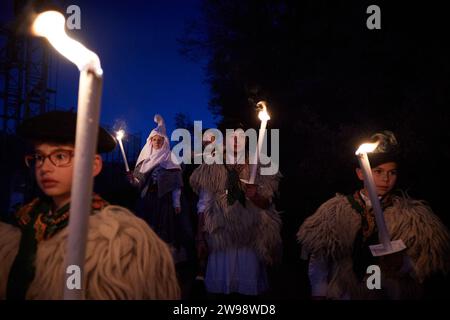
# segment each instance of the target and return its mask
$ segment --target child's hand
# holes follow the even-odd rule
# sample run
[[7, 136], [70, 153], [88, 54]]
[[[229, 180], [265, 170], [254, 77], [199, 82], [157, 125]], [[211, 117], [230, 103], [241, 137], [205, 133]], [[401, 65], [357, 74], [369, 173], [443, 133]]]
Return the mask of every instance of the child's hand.
[[127, 172], [126, 171], [126, 176], [129, 182], [130, 181], [134, 181], [133, 171], [132, 170]]

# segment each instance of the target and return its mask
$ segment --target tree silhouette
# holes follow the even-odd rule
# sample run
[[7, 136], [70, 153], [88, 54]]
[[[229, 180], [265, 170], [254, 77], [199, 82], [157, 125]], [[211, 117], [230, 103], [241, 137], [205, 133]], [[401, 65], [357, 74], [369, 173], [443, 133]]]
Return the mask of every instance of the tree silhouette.
[[[296, 211], [290, 213], [304, 217], [335, 191], [348, 192], [357, 185], [353, 172], [354, 150], [360, 141], [378, 130], [390, 129], [397, 135], [408, 161], [404, 166], [404, 185], [408, 185], [410, 192], [431, 200], [433, 205], [440, 209], [444, 208], [441, 188], [428, 188], [435, 184], [438, 165], [449, 160], [448, 133], [449, 114], [448, 103], [449, 46], [443, 40], [444, 14], [435, 9], [387, 3], [380, 5], [382, 13], [382, 30], [369, 30], [366, 25], [368, 1], [340, 1], [208, 0], [202, 2], [203, 19], [190, 27], [191, 32], [182, 40], [183, 52], [190, 56], [204, 56], [208, 57], [207, 78], [212, 94], [210, 111], [225, 120], [238, 118], [244, 123], [255, 128], [259, 125], [254, 106], [259, 99], [268, 100], [271, 116], [270, 127], [281, 129], [281, 171], [290, 173], [284, 179], [284, 192], [288, 199], [282, 203]], [[417, 170], [418, 167], [430, 169], [425, 171]]]

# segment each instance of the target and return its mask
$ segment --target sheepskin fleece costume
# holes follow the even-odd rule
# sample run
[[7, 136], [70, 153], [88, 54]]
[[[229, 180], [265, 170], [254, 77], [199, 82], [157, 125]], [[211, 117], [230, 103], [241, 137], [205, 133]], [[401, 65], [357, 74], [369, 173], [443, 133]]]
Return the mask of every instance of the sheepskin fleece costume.
[[[248, 247], [254, 249], [265, 264], [272, 264], [280, 257], [281, 247], [281, 238], [280, 234], [281, 222], [280, 217], [273, 204], [267, 209], [262, 209], [256, 206], [250, 201], [246, 201], [246, 208], [238, 200], [230, 207], [227, 202], [227, 170], [223, 164], [203, 164], [194, 170], [190, 178], [190, 183], [194, 191], [199, 194], [202, 189], [206, 190], [214, 196], [204, 211], [205, 219], [205, 230], [208, 234], [208, 247], [212, 252], [225, 250], [227, 248], [239, 248]], [[258, 186], [258, 192], [264, 197], [271, 199], [277, 191], [281, 174], [262, 176], [258, 172], [255, 182]], [[240, 178], [248, 180], [249, 174], [249, 166], [245, 166], [240, 174]]]
[[[334, 267], [329, 277], [327, 297], [333, 299], [339, 299], [345, 293], [349, 293], [351, 299], [359, 299], [374, 298], [373, 292], [378, 290], [367, 290], [365, 280], [359, 284], [353, 271], [352, 251], [355, 237], [361, 226], [361, 219], [359, 213], [354, 210], [346, 197], [338, 194], [320, 206], [318, 210], [303, 223], [298, 232], [297, 237], [302, 246], [303, 258], [311, 254], [317, 256], [328, 257], [333, 263]], [[424, 202], [412, 199], [405, 196], [393, 196], [393, 205], [387, 208], [384, 213], [387, 226], [393, 240], [402, 239], [407, 248], [406, 253], [411, 259], [414, 271], [413, 277], [418, 284], [422, 283], [426, 278], [436, 272], [448, 273], [450, 269], [450, 237], [447, 229]], [[399, 283], [391, 283], [384, 282], [382, 277], [382, 283], [389, 284], [392, 290], [396, 291], [393, 298], [402, 298], [408, 295], [407, 290]]]
[[[86, 253], [83, 288], [85, 288], [86, 299], [178, 299], [180, 294], [172, 258], [167, 245], [149, 228], [145, 222], [123, 207], [109, 205], [89, 217], [89, 224]], [[40, 241], [37, 249], [35, 263], [35, 276], [27, 291], [26, 299], [62, 299], [65, 275], [64, 262], [68, 233], [68, 228], [64, 228], [49, 239]], [[21, 237], [21, 230], [11, 225], [0, 223], [0, 299], [5, 299], [9, 271], [17, 254]]]

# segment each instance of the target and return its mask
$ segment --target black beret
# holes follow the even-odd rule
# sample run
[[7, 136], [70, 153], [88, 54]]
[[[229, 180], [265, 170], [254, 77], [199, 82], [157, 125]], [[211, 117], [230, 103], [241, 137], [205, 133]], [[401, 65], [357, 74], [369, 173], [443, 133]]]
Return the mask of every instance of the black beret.
[[[51, 111], [25, 120], [17, 129], [18, 135], [27, 140], [40, 142], [67, 143], [75, 143], [76, 124], [77, 114], [70, 111]], [[116, 145], [116, 140], [104, 128], [100, 127], [99, 128], [97, 150], [98, 153], [103, 153], [112, 151]]]
[[400, 156], [398, 153], [390, 152], [388, 153], [369, 153], [368, 156], [370, 163], [372, 168], [374, 168], [385, 163], [392, 162], [396, 162], [399, 166], [400, 162]]
[[375, 134], [370, 138], [373, 142], [377, 141], [379, 143], [377, 147], [374, 152], [368, 153], [368, 157], [372, 168], [374, 168], [382, 164], [390, 162], [395, 162], [399, 164], [401, 157], [400, 147], [394, 134], [390, 131], [386, 130]]

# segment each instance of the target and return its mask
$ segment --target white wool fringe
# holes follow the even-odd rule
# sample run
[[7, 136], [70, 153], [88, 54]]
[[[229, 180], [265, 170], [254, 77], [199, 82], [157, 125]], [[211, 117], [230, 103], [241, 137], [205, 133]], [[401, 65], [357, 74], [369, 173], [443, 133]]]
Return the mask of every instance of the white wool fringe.
[[[330, 258], [335, 264], [333, 272], [330, 277], [327, 296], [333, 298], [340, 298], [343, 293], [350, 293], [355, 298], [370, 298], [371, 294], [357, 281], [353, 271], [352, 253], [353, 245], [356, 234], [360, 228], [361, 220], [360, 215], [353, 209], [345, 196], [337, 195], [321, 205], [315, 213], [306, 219], [299, 229], [297, 237], [302, 246], [302, 255], [305, 259], [309, 254]], [[434, 215], [430, 207], [423, 202], [403, 196], [393, 198], [393, 206], [386, 209], [384, 213], [387, 226], [392, 240], [402, 239], [407, 246], [406, 253], [412, 260], [415, 278], [419, 284], [433, 274], [439, 272], [446, 274], [450, 273], [450, 236], [448, 231], [436, 215]], [[414, 285], [408, 284], [392, 283], [392, 287], [402, 290], [401, 295], [410, 294], [416, 289]]]
[[[384, 213], [387, 226], [393, 240], [402, 239], [407, 247], [407, 254], [412, 258], [417, 277], [422, 281], [426, 277], [435, 272], [449, 273], [450, 269], [450, 239], [449, 232], [439, 219], [424, 202], [405, 197], [394, 197], [393, 206], [386, 209]], [[314, 214], [305, 220], [297, 234], [298, 239], [306, 252], [329, 257], [336, 261], [351, 254], [354, 240], [361, 223], [359, 214], [353, 209], [345, 196], [338, 195], [323, 204]]]
[[421, 282], [427, 277], [436, 272], [441, 272], [445, 274], [450, 273], [450, 235], [448, 230], [425, 202], [408, 198], [394, 198], [394, 207], [386, 211], [386, 223], [389, 229], [392, 239], [402, 239], [407, 247], [407, 254], [412, 258], [415, 271], [417, 278]]
[[[151, 229], [143, 220], [138, 218], [125, 208], [117, 206], [107, 206], [101, 212], [90, 216], [85, 265], [85, 282], [83, 283], [86, 299], [177, 299], [181, 297], [172, 257], [168, 247]], [[26, 299], [62, 299], [63, 295], [64, 275], [64, 259], [66, 255], [67, 227], [50, 239], [39, 242], [36, 259], [36, 272], [35, 277], [26, 295]]]
[[0, 299], [5, 299], [6, 297], [7, 283], [10, 269], [18, 252], [21, 235], [21, 231], [17, 228], [5, 223], [0, 222], [0, 287]]
[[[226, 191], [227, 172], [224, 166], [215, 164], [211, 165], [202, 164], [191, 175], [190, 182], [194, 191], [199, 193], [201, 189], [207, 190], [213, 195], [213, 199], [205, 210], [205, 228], [208, 233], [208, 245], [211, 251], [221, 251], [229, 248], [252, 247], [267, 264], [272, 264], [280, 259], [281, 245], [282, 240], [280, 235], [281, 221], [279, 214], [273, 205], [265, 210], [257, 207], [250, 201], [246, 201], [246, 209], [237, 201], [232, 205], [228, 207]], [[265, 197], [272, 198], [277, 191], [281, 174], [270, 176], [257, 176], [258, 192]], [[248, 180], [249, 170], [246, 166], [239, 177]]]

